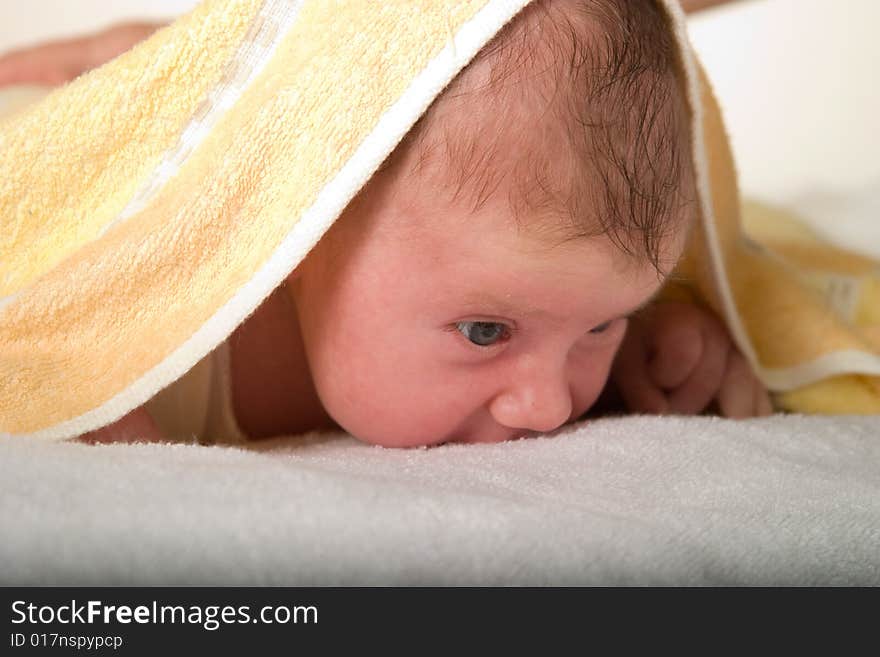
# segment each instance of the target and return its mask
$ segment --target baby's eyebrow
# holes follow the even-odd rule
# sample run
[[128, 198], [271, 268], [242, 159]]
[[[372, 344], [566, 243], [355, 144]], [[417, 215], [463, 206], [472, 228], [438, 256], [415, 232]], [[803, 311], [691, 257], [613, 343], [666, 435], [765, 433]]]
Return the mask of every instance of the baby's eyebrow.
[[[475, 292], [465, 296], [461, 299], [462, 305], [477, 307], [481, 309], [488, 309], [500, 315], [511, 316], [515, 315], [533, 317], [538, 317], [544, 319], [554, 319], [556, 315], [532, 305], [523, 307], [484, 292]], [[657, 288], [646, 298], [633, 308], [623, 313], [618, 314], [615, 319], [627, 317], [637, 314], [653, 303], [667, 284], [669, 277], [665, 277]], [[555, 318], [561, 321], [563, 318]]]
[[527, 316], [550, 317], [549, 313], [532, 305], [521, 306], [489, 294], [484, 292], [476, 292], [464, 296], [461, 301], [463, 305], [484, 308], [488, 308], [502, 315], [516, 315]]

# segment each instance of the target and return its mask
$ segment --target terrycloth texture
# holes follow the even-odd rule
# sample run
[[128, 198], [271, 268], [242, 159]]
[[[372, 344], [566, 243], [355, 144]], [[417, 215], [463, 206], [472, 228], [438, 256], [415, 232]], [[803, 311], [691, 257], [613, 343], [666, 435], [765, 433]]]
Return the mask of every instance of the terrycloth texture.
[[151, 445], [94, 447], [16, 439], [0, 442], [0, 584], [285, 584], [289, 585], [420, 584], [505, 584], [880, 585], [880, 424], [876, 418], [780, 416], [742, 422], [708, 418], [632, 417], [599, 421], [569, 430], [556, 437], [490, 445], [454, 445], [428, 450], [392, 450], [368, 447], [344, 436], [311, 442], [273, 441], [261, 453], [214, 447]]
[[[270, 0], [211, 0], [118, 59], [81, 78], [0, 125], [0, 364], [0, 433], [58, 439], [77, 435], [117, 420], [181, 376], [223, 340], [292, 271], [445, 85], [527, 0], [390, 0], [379, 3]], [[834, 316], [818, 295], [799, 286], [785, 267], [741, 238], [736, 181], [720, 114], [688, 46], [682, 14], [674, 0], [663, 0], [679, 47], [691, 108], [701, 221], [684, 268], [705, 300], [723, 315], [741, 349], [771, 388], [784, 391], [843, 373], [880, 374], [873, 294], [867, 294], [852, 318]], [[878, 411], [875, 379], [863, 375], [868, 403], [853, 408], [850, 397], [832, 396], [822, 411]]]

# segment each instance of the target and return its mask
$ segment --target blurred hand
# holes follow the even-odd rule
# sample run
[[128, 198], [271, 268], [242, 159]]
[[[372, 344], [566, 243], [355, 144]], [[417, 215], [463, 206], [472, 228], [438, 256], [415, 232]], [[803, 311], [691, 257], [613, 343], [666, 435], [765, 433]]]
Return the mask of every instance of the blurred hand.
[[73, 39], [60, 40], [13, 51], [0, 57], [0, 86], [17, 84], [58, 85], [70, 81], [81, 74], [114, 58], [149, 36], [161, 26], [157, 24], [139, 23], [128, 23], [111, 27], [101, 32]]
[[675, 302], [661, 302], [650, 308], [644, 316], [631, 320], [625, 337], [612, 369], [611, 378], [630, 411], [652, 413], [694, 414], [702, 412], [713, 402], [722, 416], [736, 418], [771, 415], [773, 410], [769, 395], [731, 339], [722, 322], [708, 311], [689, 303]]

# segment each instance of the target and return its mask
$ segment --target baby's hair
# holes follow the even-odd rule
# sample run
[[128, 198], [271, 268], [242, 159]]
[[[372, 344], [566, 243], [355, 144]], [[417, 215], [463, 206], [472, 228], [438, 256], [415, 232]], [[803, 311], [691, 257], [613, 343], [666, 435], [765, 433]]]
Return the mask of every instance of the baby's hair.
[[[677, 51], [668, 18], [654, 0], [536, 0], [504, 28], [453, 82], [408, 135], [398, 153], [418, 147], [417, 169], [423, 169], [440, 147], [445, 165], [457, 175], [452, 192], [457, 196], [470, 195], [475, 211], [492, 195], [505, 176], [515, 176], [509, 203], [520, 227], [525, 212], [553, 214], [560, 221], [529, 223], [526, 227], [558, 234], [561, 227], [563, 240], [605, 235], [630, 258], [646, 258], [662, 275], [661, 246], [664, 236], [681, 228], [693, 205], [688, 110], [682, 87]], [[521, 148], [511, 157], [516, 163], [505, 170], [500, 165], [510, 153], [500, 153], [498, 133], [524, 104], [542, 103], [541, 116], [531, 128], [546, 141], [544, 149]], [[482, 126], [477, 130], [466, 121], [452, 121], [443, 116], [443, 105], [467, 101], [467, 117]], [[473, 102], [475, 93], [482, 97], [479, 108]], [[394, 166], [395, 155], [386, 166]]]

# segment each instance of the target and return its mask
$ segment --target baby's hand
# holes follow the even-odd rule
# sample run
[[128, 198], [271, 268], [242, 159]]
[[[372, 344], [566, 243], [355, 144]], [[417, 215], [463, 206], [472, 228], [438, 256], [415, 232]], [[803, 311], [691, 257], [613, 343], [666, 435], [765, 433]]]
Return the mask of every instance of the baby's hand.
[[631, 320], [625, 338], [612, 369], [612, 379], [631, 412], [694, 414], [701, 412], [715, 400], [721, 415], [736, 418], [771, 415], [773, 410], [767, 391], [751, 370], [749, 364], [733, 343], [726, 329], [719, 319], [709, 312], [694, 305], [680, 302], [659, 302], [649, 309], [644, 317]]
[[0, 57], [0, 86], [16, 84], [56, 85], [70, 81], [86, 71], [101, 65], [124, 52], [153, 33], [160, 25], [144, 23], [131, 23], [114, 26], [98, 33], [74, 39], [60, 40], [14, 51]]

